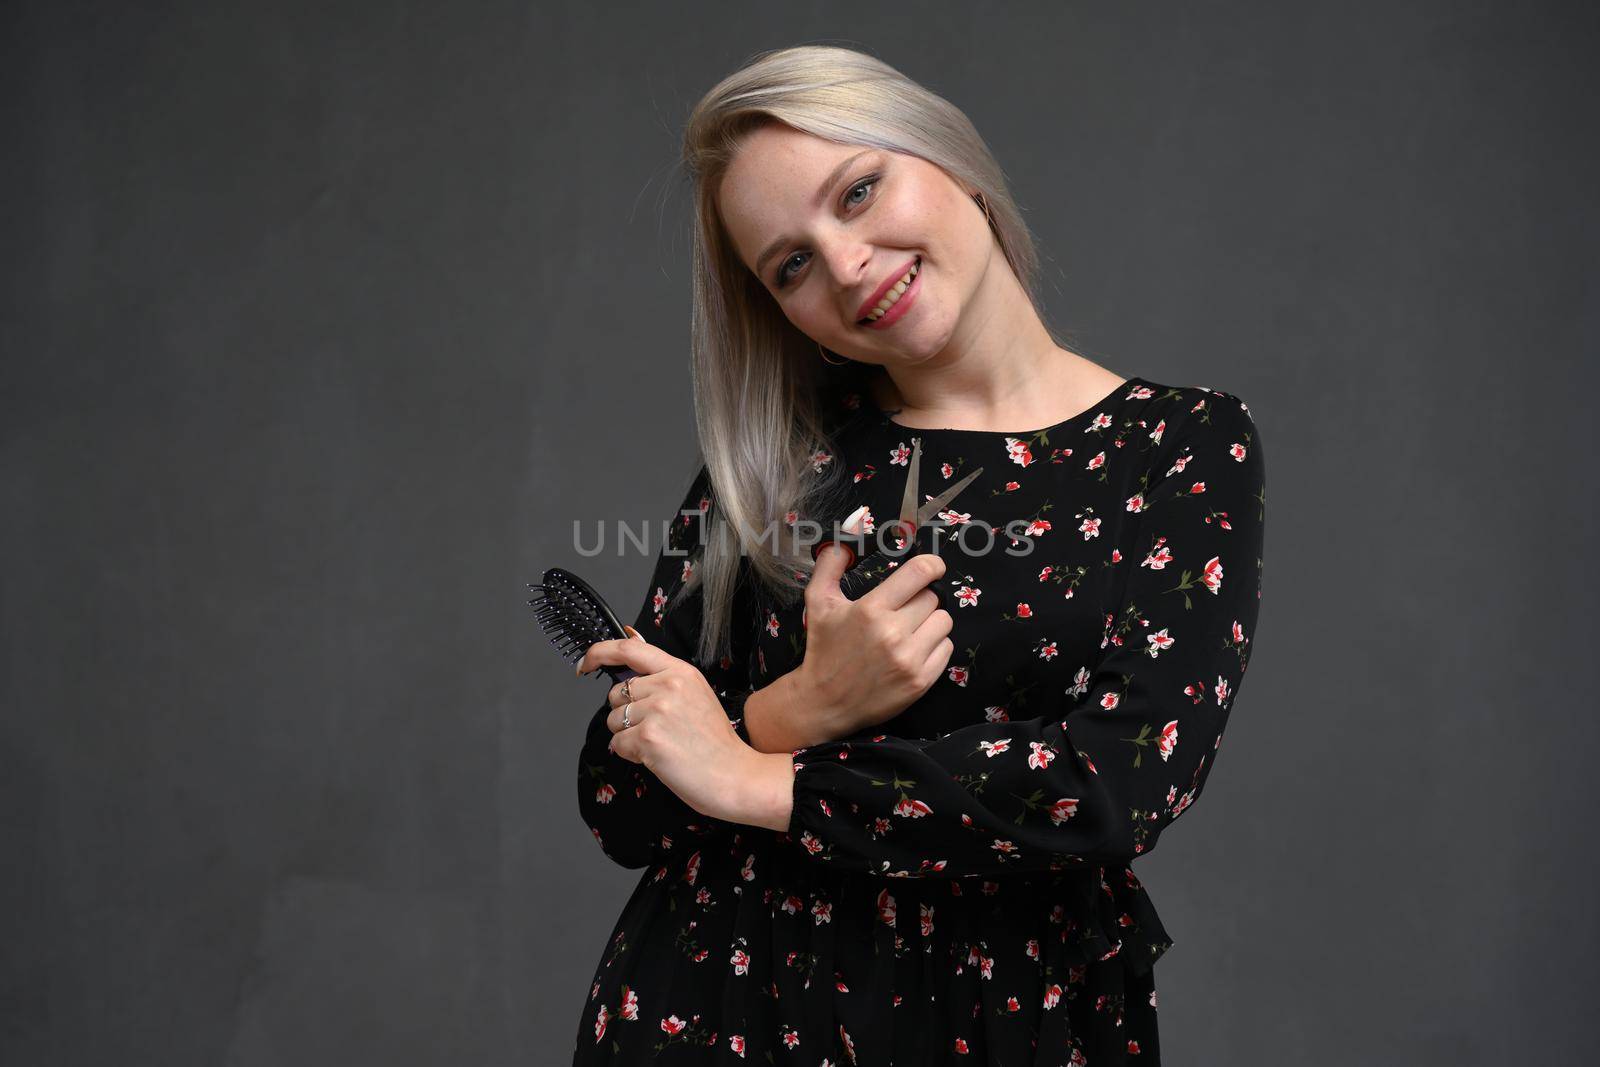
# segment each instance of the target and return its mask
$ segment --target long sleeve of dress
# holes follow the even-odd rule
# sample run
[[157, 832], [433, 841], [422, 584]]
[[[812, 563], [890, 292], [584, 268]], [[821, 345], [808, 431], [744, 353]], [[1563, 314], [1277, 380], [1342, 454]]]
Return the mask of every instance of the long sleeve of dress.
[[833, 868], [885, 876], [966, 877], [1128, 861], [1153, 847], [1160, 833], [1200, 796], [1247, 665], [1259, 607], [1263, 542], [1265, 477], [1261, 441], [1247, 406], [1232, 394], [1207, 390], [1197, 404], [1150, 431], [1149, 466], [1124, 504], [1130, 515], [1116, 560], [1125, 570], [1119, 609], [1107, 614], [1098, 660], [1078, 670], [1073, 683], [1044, 716], [1024, 720], [975, 723], [931, 739], [909, 739], [871, 731], [794, 751], [794, 806], [788, 836], [810, 858]]
[[[613, 735], [606, 721], [611, 709], [604, 698], [590, 719], [578, 764], [578, 795], [580, 815], [607, 856], [625, 868], [640, 868], [662, 861], [669, 852], [731, 825], [696, 812], [646, 767], [624, 759], [608, 749]], [[632, 625], [654, 645], [674, 656], [693, 662], [702, 622], [703, 598], [699, 583], [680, 599], [678, 594], [688, 582], [699, 560], [712, 499], [708, 471], [703, 464], [668, 527], [642, 605]], [[731, 726], [748, 741], [743, 729], [743, 702], [749, 695], [748, 661], [752, 609], [748, 582], [741, 580], [733, 603], [731, 653], [713, 665], [699, 665], [729, 715]]]

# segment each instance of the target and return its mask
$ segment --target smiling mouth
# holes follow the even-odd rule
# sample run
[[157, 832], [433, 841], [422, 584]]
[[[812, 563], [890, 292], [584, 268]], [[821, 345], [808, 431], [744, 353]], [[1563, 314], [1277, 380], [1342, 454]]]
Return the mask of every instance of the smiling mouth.
[[919, 255], [905, 274], [886, 292], [884, 296], [867, 316], [858, 320], [858, 325], [868, 325], [879, 320], [903, 295], [920, 270], [921, 259]]

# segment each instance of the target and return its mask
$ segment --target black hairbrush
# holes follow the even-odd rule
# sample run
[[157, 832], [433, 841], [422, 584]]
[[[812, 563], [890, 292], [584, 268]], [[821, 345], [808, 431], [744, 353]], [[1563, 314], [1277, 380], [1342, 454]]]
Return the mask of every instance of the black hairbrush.
[[[535, 610], [540, 626], [558, 652], [570, 663], [576, 663], [593, 643], [604, 640], [629, 638], [629, 634], [605, 600], [587, 583], [576, 575], [561, 568], [550, 568], [544, 572], [541, 582], [526, 587], [536, 595], [528, 602]], [[601, 669], [619, 683], [640, 673], [622, 665], [600, 665]]]

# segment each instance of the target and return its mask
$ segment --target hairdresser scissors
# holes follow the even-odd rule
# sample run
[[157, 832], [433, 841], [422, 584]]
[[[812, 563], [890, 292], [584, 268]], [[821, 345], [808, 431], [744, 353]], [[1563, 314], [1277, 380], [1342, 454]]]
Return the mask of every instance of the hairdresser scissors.
[[[976, 468], [938, 495], [918, 506], [921, 438], [915, 438], [909, 460], [907, 478], [898, 519], [891, 525], [891, 529], [897, 529], [904, 540], [909, 543], [918, 530], [949, 505], [956, 495], [982, 473], [983, 467]], [[852, 544], [844, 540], [825, 538], [811, 548], [814, 562], [826, 546], [836, 544], [848, 552], [850, 556], [845, 565], [847, 571], [857, 564], [858, 554]], [[881, 550], [865, 558], [885, 554]]]

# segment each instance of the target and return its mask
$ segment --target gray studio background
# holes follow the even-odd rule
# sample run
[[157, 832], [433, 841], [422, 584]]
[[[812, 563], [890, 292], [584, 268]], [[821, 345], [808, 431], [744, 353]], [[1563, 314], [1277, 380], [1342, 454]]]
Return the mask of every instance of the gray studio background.
[[9, 1065], [564, 1064], [608, 933], [639, 875], [607, 862], [576, 814], [576, 752], [605, 685], [573, 679], [533, 625], [523, 586], [549, 565], [577, 566], [633, 612], [651, 563], [639, 553], [585, 560], [572, 549], [572, 518], [659, 522], [677, 504], [696, 458], [687, 371], [687, 199], [674, 157], [689, 104], [753, 51], [809, 41], [869, 49], [965, 108], [1003, 163], [1045, 253], [1049, 315], [1088, 356], [1120, 372], [1237, 392], [1255, 412], [1269, 464], [1264, 602], [1251, 670], [1205, 798], [1138, 868], [1177, 943], [1158, 966], [1164, 1049], [1171, 1065], [1583, 1063], [1596, 981], [1590, 771], [1595, 751], [1593, 409], [1596, 383], [1595, 18], [1587, 4], [956, 4], [915, 5], [119, 4], [12, 2], [0, 7], [0, 185], [6, 270], [0, 314], [0, 674], [4, 844], [0, 1060]]

